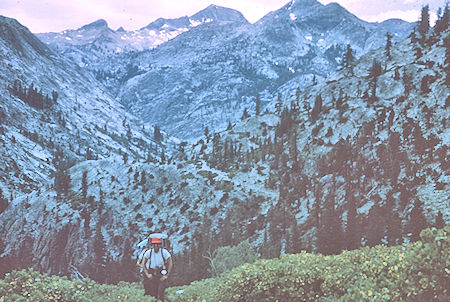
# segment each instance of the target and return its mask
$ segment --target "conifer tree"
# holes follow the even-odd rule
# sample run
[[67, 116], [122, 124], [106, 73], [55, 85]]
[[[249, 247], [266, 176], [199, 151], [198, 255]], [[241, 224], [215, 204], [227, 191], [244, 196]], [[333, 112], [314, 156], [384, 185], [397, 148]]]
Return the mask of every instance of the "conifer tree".
[[57, 169], [54, 180], [54, 186], [55, 190], [59, 196], [63, 195], [67, 196], [68, 192], [69, 192], [71, 180], [70, 175], [69, 175], [67, 170], [60, 166], [59, 166], [55, 169]]
[[3, 192], [0, 187], [0, 214], [6, 210], [8, 206], [8, 202], [7, 198], [4, 197]]
[[141, 185], [145, 185], [146, 181], [146, 173], [144, 169], [141, 173], [141, 179], [139, 183]]
[[398, 214], [398, 213], [392, 211], [392, 212], [388, 213], [386, 235], [388, 240], [388, 244], [392, 246], [393, 245], [398, 245], [402, 243], [403, 242], [402, 235], [402, 227], [401, 220]]
[[448, 88], [449, 86], [450, 88], [450, 37], [448, 37], [444, 39], [445, 53], [444, 70], [446, 75], [445, 82]]
[[385, 228], [386, 224], [384, 219], [384, 215], [381, 207], [375, 204], [369, 212], [367, 226], [367, 242], [368, 246], [372, 247], [381, 243], [381, 241], [385, 234]]
[[320, 113], [322, 109], [322, 103], [323, 103], [321, 95], [317, 95], [315, 101], [314, 106], [311, 112], [311, 117], [312, 121], [316, 121], [319, 116]]
[[154, 128], [154, 135], [153, 135], [155, 140], [157, 141], [161, 141], [163, 138], [163, 137], [161, 133], [160, 129], [158, 125], [155, 125]]
[[408, 230], [411, 235], [410, 240], [413, 242], [420, 240], [420, 232], [424, 229], [428, 227], [428, 225], [425, 217], [423, 213], [423, 205], [421, 201], [417, 200], [415, 200], [413, 208], [410, 214], [410, 219], [408, 223]]
[[345, 249], [350, 250], [357, 249], [360, 245], [361, 240], [361, 236], [357, 219], [357, 211], [356, 200], [351, 189], [350, 179], [346, 179], [347, 184], [346, 189], [347, 213], [347, 217], [345, 237]]
[[340, 88], [338, 97], [336, 101], [336, 109], [341, 109], [341, 108], [343, 104], [343, 90], [344, 89]]
[[435, 224], [436, 228], [441, 229], [445, 227], [445, 222], [443, 218], [443, 215], [441, 211], [438, 211], [438, 213], [436, 217], [436, 221]]
[[392, 43], [391, 39], [392, 37], [389, 32], [386, 32], [386, 38], [385, 53], [387, 60], [391, 60], [391, 51]]
[[396, 69], [394, 73], [394, 80], [398, 81], [399, 79], [400, 81], [400, 74], [398, 69]]
[[335, 208], [335, 194], [334, 189], [327, 197], [326, 201], [325, 206], [320, 215], [320, 222], [317, 234], [317, 246], [318, 252], [326, 255], [337, 254], [341, 252], [343, 247], [344, 237], [344, 233], [342, 228], [341, 217]]
[[426, 38], [426, 36], [430, 28], [430, 23], [429, 6], [427, 5], [423, 7], [422, 6], [421, 14], [421, 18], [419, 22], [418, 28], [417, 30], [421, 36], [421, 42], [424, 42]]
[[282, 111], [282, 98], [281, 93], [278, 93], [277, 101], [275, 105], [275, 114], [280, 115]]
[[100, 223], [97, 223], [96, 232], [94, 242], [95, 269], [95, 273], [94, 280], [98, 281], [99, 282], [104, 282], [106, 275], [105, 276], [106, 260], [106, 246], [104, 237], [101, 230], [101, 226]]
[[241, 118], [241, 120], [247, 119], [247, 118], [251, 116], [249, 114], [246, 107], [245, 109], [244, 107], [244, 111], [243, 114]]
[[371, 68], [369, 69], [369, 73], [367, 77], [367, 78], [372, 80], [375, 81], [381, 75], [382, 71], [381, 63], [379, 62], [375, 59], [373, 59], [373, 62]]
[[375, 59], [373, 59], [373, 63], [370, 69], [369, 70], [368, 79], [370, 80], [369, 85], [372, 91], [370, 98], [372, 102], [376, 100], [377, 99], [376, 95], [377, 81], [379, 76], [381, 75], [382, 71], [381, 63], [379, 62]]
[[88, 188], [87, 177], [87, 171], [84, 171], [82, 175], [82, 180], [81, 184], [82, 194], [83, 203], [86, 203], [87, 201], [87, 192]]
[[348, 70], [351, 75], [353, 75], [353, 67], [355, 59], [354, 54], [353, 56], [353, 51], [350, 44], [347, 44], [346, 52], [344, 54], [342, 60], [342, 69], [344, 69]]
[[412, 88], [413, 83], [412, 82], [412, 75], [411, 75], [405, 70], [403, 74], [402, 80], [404, 87], [405, 95], [408, 96], [409, 96], [410, 92]]
[[302, 249], [301, 239], [300, 234], [299, 227], [298, 227], [296, 219], [293, 219], [293, 222], [290, 229], [289, 235], [289, 239], [288, 243], [289, 243], [286, 249], [286, 252], [292, 254], [300, 253]]
[[449, 3], [446, 3], [444, 10], [443, 8], [442, 16], [439, 12], [437, 15], [438, 15], [438, 19], [436, 22], [434, 29], [435, 34], [438, 36], [447, 29], [448, 29], [449, 25]]
[[432, 79], [429, 75], [425, 75], [421, 80], [421, 85], [420, 87], [422, 94], [426, 94], [425, 95], [431, 91], [429, 87], [429, 83]]
[[256, 95], [255, 104], [255, 115], [258, 116], [260, 115], [261, 106], [261, 102], [259, 94]]

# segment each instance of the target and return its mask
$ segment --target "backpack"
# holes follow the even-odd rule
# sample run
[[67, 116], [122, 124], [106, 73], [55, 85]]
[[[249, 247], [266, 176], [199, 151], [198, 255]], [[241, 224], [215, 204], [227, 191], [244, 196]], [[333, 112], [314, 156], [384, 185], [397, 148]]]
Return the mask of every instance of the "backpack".
[[[137, 261], [136, 265], [139, 267], [141, 272], [143, 269], [143, 262], [144, 258], [143, 255], [144, 255], [146, 251], [151, 250], [151, 247], [148, 247], [149, 240], [151, 240], [151, 238], [160, 238], [162, 243], [161, 250], [164, 249], [170, 251], [170, 242], [167, 235], [166, 234], [158, 233], [153, 233], [143, 240], [138, 243], [135, 252], [137, 255]], [[162, 254], [164, 265], [166, 264], [166, 260]]]

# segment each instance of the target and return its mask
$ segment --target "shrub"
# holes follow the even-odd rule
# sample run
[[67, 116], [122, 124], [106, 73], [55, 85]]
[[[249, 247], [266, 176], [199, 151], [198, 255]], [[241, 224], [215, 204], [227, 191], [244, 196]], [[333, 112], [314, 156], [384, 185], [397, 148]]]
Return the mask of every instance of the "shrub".
[[339, 255], [326, 256], [304, 252], [293, 255], [284, 255], [279, 259], [259, 260], [252, 264], [245, 264], [224, 273], [219, 277], [195, 282], [188, 286], [168, 289], [171, 301], [218, 301], [218, 296], [221, 302], [232, 301], [391, 301], [448, 301], [450, 293], [448, 287], [450, 279], [447, 269], [450, 265], [449, 248], [449, 241], [450, 224], [442, 230], [428, 229], [421, 232], [422, 241], [393, 247], [379, 246], [344, 252]]
[[[46, 274], [42, 274], [32, 269], [26, 270], [14, 271], [6, 275], [4, 279], [0, 280], [0, 300], [5, 302], [20, 301], [54, 301], [77, 302], [134, 301], [140, 301], [144, 300], [144, 292], [140, 285], [121, 282], [117, 285], [109, 285], [99, 284], [87, 278], [81, 281], [71, 281], [64, 277], [54, 276], [50, 276]], [[145, 301], [155, 301], [152, 297]]]
[[216, 250], [215, 255], [210, 261], [210, 270], [213, 275], [217, 276], [222, 273], [226, 271], [247, 263], [252, 263], [257, 260], [258, 256], [251, 245], [247, 239], [236, 246], [228, 246], [220, 247]]

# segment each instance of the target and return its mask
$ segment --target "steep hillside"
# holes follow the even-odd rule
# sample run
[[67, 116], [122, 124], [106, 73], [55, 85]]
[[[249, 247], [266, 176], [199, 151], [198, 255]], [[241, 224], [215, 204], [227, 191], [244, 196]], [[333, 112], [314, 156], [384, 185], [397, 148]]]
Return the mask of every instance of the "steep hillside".
[[[55, 189], [49, 187], [15, 198], [12, 204], [1, 216], [0, 233], [5, 249], [2, 255], [18, 266], [32, 265], [46, 272], [69, 274], [74, 267], [102, 282], [109, 275], [132, 280], [132, 247], [148, 232], [163, 230], [170, 235], [179, 270], [175, 274], [176, 282], [187, 282], [208, 276], [205, 255], [221, 245], [233, 245], [249, 237], [262, 256], [268, 258], [301, 250], [316, 251], [331, 255], [345, 249], [417, 240], [421, 228], [440, 219], [449, 221], [448, 193], [450, 189], [448, 170], [449, 142], [449, 32], [447, 23], [441, 31], [434, 29], [423, 35], [416, 31], [409, 38], [387, 49], [379, 49], [361, 57], [358, 62], [301, 92], [291, 92], [297, 97], [276, 103], [274, 112], [244, 117], [220, 133], [208, 133], [193, 145], [181, 143], [171, 157], [162, 155], [158, 163], [146, 163], [144, 159], [126, 162], [107, 158], [79, 163], [69, 170], [71, 181], [66, 194], [57, 199]], [[189, 274], [182, 273], [190, 268]]]
[[121, 86], [118, 94], [123, 104], [146, 120], [155, 122], [170, 133], [187, 140], [200, 137], [205, 127], [213, 131], [225, 128], [229, 121], [234, 122], [238, 120], [245, 108], [253, 111], [255, 94], [260, 93], [263, 107], [276, 99], [279, 88], [292, 79], [297, 87], [303, 89], [315, 81], [320, 81], [331, 74], [339, 67], [341, 58], [347, 44], [351, 44], [356, 57], [385, 44], [386, 32], [390, 32], [394, 40], [404, 39], [412, 29], [413, 24], [397, 20], [379, 24], [362, 21], [337, 4], [330, 4], [325, 6], [314, 0], [306, 1], [292, 1], [282, 8], [269, 14], [255, 24], [227, 23], [204, 24], [169, 41], [152, 50], [138, 53], [133, 57], [122, 56], [122, 61], [135, 67], [139, 72], [132, 76], [115, 68], [113, 74], [126, 80]]
[[3, 72], [0, 75], [0, 140], [1, 144], [0, 153], [2, 160], [0, 164], [0, 187], [3, 196], [9, 199], [21, 193], [30, 193], [37, 190], [42, 190], [51, 183], [56, 171], [62, 172], [77, 162], [89, 159], [117, 157], [121, 160], [122, 154], [129, 154], [130, 159], [145, 158], [151, 153], [155, 157], [163, 146], [153, 140], [153, 127], [142, 122], [130, 114], [108, 93], [106, 88], [89, 74], [58, 54], [52, 51], [15, 20], [0, 16], [0, 67]]

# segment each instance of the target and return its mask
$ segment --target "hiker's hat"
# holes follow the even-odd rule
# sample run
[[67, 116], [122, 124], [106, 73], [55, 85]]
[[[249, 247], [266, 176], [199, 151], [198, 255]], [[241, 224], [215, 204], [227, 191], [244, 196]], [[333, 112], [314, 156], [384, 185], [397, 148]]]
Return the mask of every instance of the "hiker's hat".
[[152, 238], [151, 237], [151, 242], [152, 244], [159, 243], [160, 244], [161, 243], [161, 239], [156, 237]]

